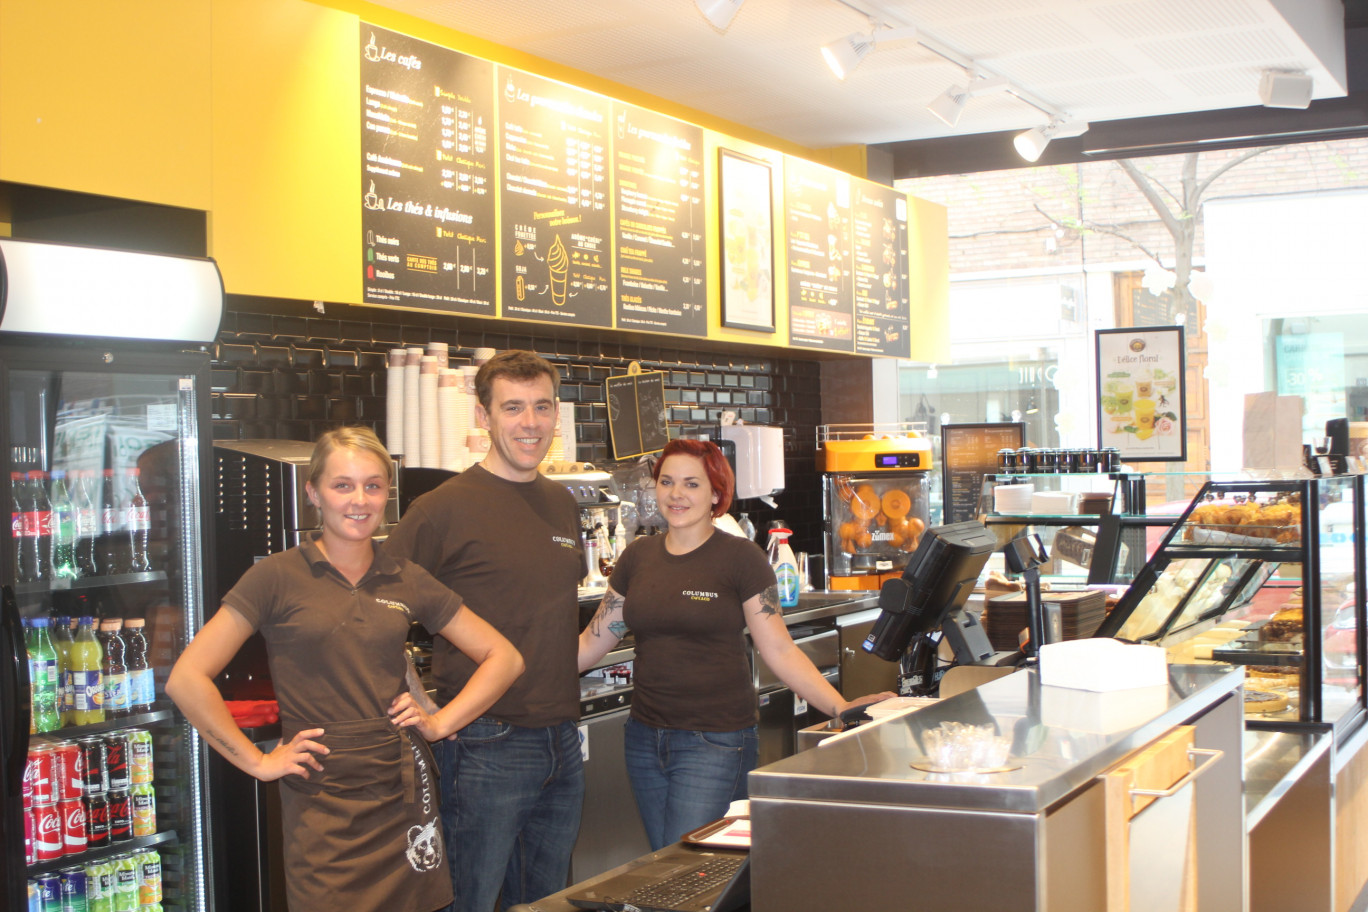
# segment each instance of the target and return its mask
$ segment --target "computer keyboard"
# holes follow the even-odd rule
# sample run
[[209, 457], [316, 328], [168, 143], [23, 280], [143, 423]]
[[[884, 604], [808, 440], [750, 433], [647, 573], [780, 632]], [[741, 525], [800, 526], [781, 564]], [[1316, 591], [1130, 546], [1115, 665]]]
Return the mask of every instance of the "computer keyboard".
[[624, 900], [630, 904], [666, 908], [674, 907], [728, 882], [744, 862], [746, 858], [739, 856], [720, 856], [704, 862], [696, 868], [680, 873], [658, 883], [633, 890]]

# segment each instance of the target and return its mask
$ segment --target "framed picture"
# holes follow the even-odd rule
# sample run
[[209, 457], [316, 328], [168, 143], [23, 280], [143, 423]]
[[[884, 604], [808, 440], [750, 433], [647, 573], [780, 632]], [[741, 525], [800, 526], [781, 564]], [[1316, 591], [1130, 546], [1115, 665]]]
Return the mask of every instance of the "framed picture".
[[769, 332], [776, 330], [774, 281], [773, 199], [771, 166], [767, 162], [720, 148], [719, 159], [721, 249], [721, 290], [722, 324], [727, 327]]
[[1185, 362], [1183, 326], [1162, 327], [1124, 328], [1096, 331], [1096, 364], [1099, 447], [1117, 447], [1123, 460], [1144, 461], [1186, 461]]

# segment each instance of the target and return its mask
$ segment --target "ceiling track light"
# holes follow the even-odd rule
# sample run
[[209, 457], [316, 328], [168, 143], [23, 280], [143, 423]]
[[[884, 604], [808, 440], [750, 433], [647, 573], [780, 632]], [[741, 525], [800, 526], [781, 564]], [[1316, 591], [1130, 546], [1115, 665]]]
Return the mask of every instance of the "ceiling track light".
[[1090, 128], [1087, 122], [1071, 122], [1060, 119], [1054, 119], [1048, 124], [1025, 131], [1014, 137], [1013, 143], [1019, 155], [1028, 162], [1037, 162], [1050, 142], [1056, 138], [1071, 138], [1083, 135]]
[[696, 6], [709, 23], [718, 30], [725, 31], [740, 8], [746, 0], [695, 0]]
[[927, 105], [928, 111], [949, 126], [955, 127], [970, 98], [977, 97], [998, 92], [1011, 92], [1014, 86], [1004, 77], [991, 77], [975, 76], [967, 87], [956, 85], [950, 87], [943, 93]]
[[918, 32], [914, 26], [904, 28], [876, 28], [869, 34], [857, 32], [827, 44], [821, 48], [821, 54], [830, 69], [837, 78], [844, 80], [874, 48], [878, 44], [890, 41], [916, 39]]

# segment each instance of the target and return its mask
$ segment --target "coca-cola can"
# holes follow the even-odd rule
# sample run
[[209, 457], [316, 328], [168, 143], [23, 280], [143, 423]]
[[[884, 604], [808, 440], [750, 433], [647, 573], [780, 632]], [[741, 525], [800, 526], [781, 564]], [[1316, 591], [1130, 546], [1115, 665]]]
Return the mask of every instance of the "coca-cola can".
[[128, 789], [131, 783], [130, 778], [127, 735], [122, 731], [104, 735], [105, 753], [105, 780], [109, 790]]
[[126, 788], [120, 789], [111, 788], [108, 794], [109, 816], [109, 835], [111, 842], [125, 841], [132, 838], [132, 808], [130, 791]]
[[107, 788], [106, 776], [105, 743], [101, 737], [90, 737], [79, 740], [78, 744], [82, 753], [83, 783], [83, 794], [104, 793]]
[[31, 811], [34, 819], [34, 854], [38, 862], [48, 861], [63, 857], [64, 851], [61, 814], [56, 802], [35, 803]]
[[94, 848], [105, 846], [110, 843], [110, 806], [108, 798], [104, 792], [93, 792], [87, 794], [83, 800], [85, 807], [88, 842], [88, 848]]
[[84, 758], [80, 747], [75, 741], [62, 741], [53, 746], [56, 756], [57, 798], [59, 802], [78, 799], [82, 796], [84, 788]]
[[61, 817], [63, 850], [65, 854], [76, 854], [86, 851], [88, 838], [85, 808], [83, 802], [79, 797], [58, 802], [58, 807]]
[[40, 744], [29, 748], [24, 778], [30, 789], [29, 806], [56, 803], [57, 797], [56, 752], [50, 744]]
[[25, 865], [31, 865], [36, 863], [35, 824], [33, 809], [29, 807], [24, 809], [25, 851]]

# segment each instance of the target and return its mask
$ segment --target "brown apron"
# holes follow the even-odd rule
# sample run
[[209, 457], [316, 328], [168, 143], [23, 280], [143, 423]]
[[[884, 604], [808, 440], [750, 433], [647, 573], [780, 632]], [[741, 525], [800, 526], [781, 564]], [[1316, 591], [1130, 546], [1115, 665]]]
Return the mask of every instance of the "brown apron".
[[422, 737], [407, 729], [396, 729], [386, 717], [338, 723], [283, 724], [285, 740], [304, 728], [324, 728], [321, 740], [331, 751], [320, 759], [324, 771], [310, 770], [310, 779], [290, 775], [280, 780], [289, 912], [337, 912], [341, 901], [349, 912], [431, 912], [450, 903], [453, 895], [442, 836], [438, 775], [431, 751]]

